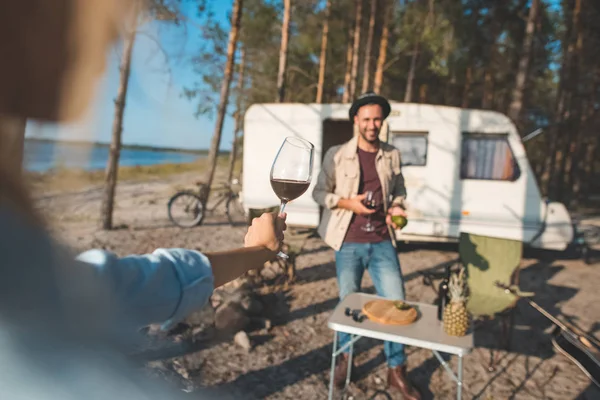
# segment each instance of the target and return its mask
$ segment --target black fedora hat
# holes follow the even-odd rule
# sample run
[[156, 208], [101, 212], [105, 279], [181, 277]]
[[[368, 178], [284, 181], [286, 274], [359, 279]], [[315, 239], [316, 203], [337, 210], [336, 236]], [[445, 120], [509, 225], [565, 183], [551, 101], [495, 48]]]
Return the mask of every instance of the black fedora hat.
[[371, 104], [376, 104], [381, 106], [383, 113], [383, 117], [384, 119], [388, 117], [391, 111], [391, 107], [387, 99], [373, 92], [366, 92], [358, 97], [352, 104], [349, 110], [349, 117], [352, 122], [354, 117], [357, 113], [360, 107]]

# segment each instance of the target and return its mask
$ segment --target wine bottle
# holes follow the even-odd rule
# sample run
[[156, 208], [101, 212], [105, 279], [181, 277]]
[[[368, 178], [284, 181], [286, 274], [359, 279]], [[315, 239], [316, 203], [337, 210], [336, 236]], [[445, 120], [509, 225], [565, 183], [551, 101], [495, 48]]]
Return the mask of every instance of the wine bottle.
[[438, 320], [442, 321], [443, 317], [444, 307], [448, 304], [449, 300], [448, 288], [450, 271], [447, 267], [447, 272], [445, 276], [440, 283], [438, 289], [438, 296], [437, 303], [438, 307], [437, 314]]

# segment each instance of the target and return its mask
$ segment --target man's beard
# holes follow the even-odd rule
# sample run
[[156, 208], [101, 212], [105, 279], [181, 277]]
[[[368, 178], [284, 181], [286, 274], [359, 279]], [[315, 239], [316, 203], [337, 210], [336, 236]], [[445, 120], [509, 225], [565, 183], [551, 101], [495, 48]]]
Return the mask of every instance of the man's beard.
[[359, 131], [360, 135], [361, 135], [362, 139], [371, 144], [375, 144], [379, 142], [379, 132], [376, 133], [375, 138], [376, 139], [369, 139], [367, 136], [366, 131]]

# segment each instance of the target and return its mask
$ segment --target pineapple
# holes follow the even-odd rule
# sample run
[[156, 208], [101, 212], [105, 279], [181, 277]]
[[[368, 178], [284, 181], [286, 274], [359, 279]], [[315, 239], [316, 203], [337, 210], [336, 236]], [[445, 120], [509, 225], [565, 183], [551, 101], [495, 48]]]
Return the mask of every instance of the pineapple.
[[448, 285], [448, 290], [450, 299], [450, 303], [444, 308], [443, 317], [443, 321], [444, 331], [451, 336], [464, 336], [469, 328], [470, 322], [470, 317], [466, 309], [467, 289], [465, 274], [465, 269], [461, 268], [460, 273], [451, 275]]

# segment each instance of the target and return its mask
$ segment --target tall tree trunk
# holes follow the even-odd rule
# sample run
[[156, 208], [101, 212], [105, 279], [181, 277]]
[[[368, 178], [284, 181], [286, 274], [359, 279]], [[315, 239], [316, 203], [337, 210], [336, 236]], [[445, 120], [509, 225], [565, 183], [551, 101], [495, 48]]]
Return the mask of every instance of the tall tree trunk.
[[499, 13], [501, 5], [495, 4], [493, 7], [491, 18], [492, 18], [491, 25], [491, 35], [492, 41], [489, 50], [487, 63], [484, 75], [484, 83], [481, 107], [484, 109], [489, 109], [493, 108], [494, 94], [494, 75], [496, 63], [495, 63], [497, 55], [498, 39], [501, 32], [500, 15]]
[[595, 108], [596, 95], [600, 76], [597, 71], [594, 78], [588, 106], [588, 123], [586, 129], [588, 140], [585, 147], [584, 154], [582, 158], [582, 165], [580, 169], [580, 174], [573, 193], [581, 200], [588, 197], [593, 178], [593, 165], [596, 160], [594, 158], [600, 137], [600, 134], [596, 127], [597, 116], [597, 112]]
[[379, 48], [379, 52], [376, 69], [374, 80], [374, 90], [376, 93], [380, 93], [383, 81], [383, 74], [387, 56], [387, 51], [389, 36], [389, 27], [392, 15], [394, 11], [394, 0], [387, 0], [388, 2], [387, 6], [384, 7], [384, 19], [380, 41]]
[[233, 5], [231, 19], [231, 28], [228, 41], [227, 59], [220, 94], [220, 100], [218, 108], [217, 118], [209, 152], [208, 161], [209, 168], [205, 180], [205, 193], [201, 193], [204, 199], [208, 200], [217, 165], [219, 149], [223, 125], [227, 109], [229, 93], [233, 72], [235, 56], [242, 16], [243, 0], [234, 0]]
[[523, 107], [523, 101], [525, 88], [525, 84], [528, 73], [532, 50], [532, 45], [535, 32], [535, 27], [540, 7], [540, 0], [532, 0], [527, 22], [521, 57], [520, 57], [516, 79], [516, 83], [512, 95], [512, 99], [509, 107], [508, 114], [509, 118], [518, 123], [520, 119], [521, 112]]
[[349, 103], [351, 96], [351, 81], [352, 73], [353, 51], [353, 37], [354, 39], [353, 25], [349, 23], [348, 30], [348, 39], [346, 53], [346, 66], [344, 80], [344, 89], [342, 97], [342, 103]]
[[449, 79], [445, 85], [444, 96], [444, 104], [450, 106], [455, 106], [459, 103], [456, 100], [456, 87], [457, 83], [456, 70], [456, 65], [451, 62], [448, 63], [449, 69]]
[[[566, 100], [567, 94], [565, 88], [568, 73], [567, 71], [570, 65], [571, 52], [567, 51], [562, 63], [561, 68], [559, 85], [556, 104], [556, 114], [555, 126], [551, 128], [548, 148], [546, 152], [547, 156], [540, 173], [541, 177], [541, 191], [549, 197], [554, 197], [553, 187], [556, 165], [562, 156], [559, 151], [561, 140], [560, 134], [563, 129], [562, 124], [563, 124]], [[568, 32], [564, 41], [568, 43], [570, 35]]]
[[[490, 61], [485, 71], [484, 78], [484, 85], [481, 108], [485, 109], [490, 109], [493, 107], [494, 93], [493, 63]], [[496, 45], [491, 46], [494, 53]]]
[[416, 41], [411, 60], [410, 68], [408, 74], [406, 88], [405, 93], [404, 102], [408, 103], [412, 101], [412, 97], [414, 82], [415, 79], [417, 62], [420, 50], [420, 36]]
[[[546, 154], [548, 155], [542, 169], [541, 177], [541, 184], [542, 192], [553, 198], [556, 191], [555, 179], [556, 175], [555, 173], [556, 167], [562, 158], [561, 149], [561, 139], [560, 132], [564, 130], [563, 125], [570, 96], [568, 91], [572, 60], [574, 51], [574, 46], [572, 42], [573, 18], [566, 22], [566, 31], [562, 43], [563, 56], [561, 65], [558, 91], [556, 105], [555, 122], [556, 126], [552, 128], [552, 133]], [[569, 4], [563, 2], [563, 13], [567, 15]]]
[[421, 84], [419, 88], [419, 103], [421, 103], [423, 104], [427, 102], [427, 93], [428, 85], [426, 84]]
[[[565, 148], [568, 148], [570, 137], [572, 119], [569, 115], [570, 105], [572, 101], [572, 94], [570, 90], [566, 88], [559, 91], [560, 95], [557, 114], [558, 118], [556, 132], [556, 140], [551, 144], [554, 146], [551, 150], [550, 156], [551, 164], [549, 170], [549, 192], [554, 199], [561, 200], [563, 195], [560, 190], [562, 186], [563, 177], [566, 160]], [[565, 83], [570, 80], [568, 72], [565, 77]]]
[[[555, 126], [551, 128], [551, 133], [550, 140], [546, 154], [548, 155], [544, 164], [541, 175], [541, 182], [542, 192], [547, 194], [549, 197], [554, 198], [556, 193], [556, 170], [563, 157], [562, 146], [566, 139], [562, 135], [568, 131], [565, 127], [565, 111], [569, 96], [565, 89], [560, 88], [564, 86], [567, 79], [567, 74], [561, 72], [561, 76], [558, 93], [556, 117]], [[569, 63], [564, 61], [561, 70], [566, 69]], [[570, 56], [564, 57], [569, 58]]]
[[23, 170], [24, 150], [24, 145], [26, 126], [26, 119], [18, 117], [6, 116], [0, 116], [0, 158], [15, 174], [19, 174]]
[[353, 99], [356, 95], [356, 89], [358, 70], [358, 64], [359, 50], [361, 30], [362, 20], [362, 0], [356, 0], [356, 15], [354, 33], [353, 51], [352, 58], [352, 65], [350, 85], [350, 99]]
[[[465, 81], [462, 95], [461, 104], [460, 102], [462, 108], [467, 108], [470, 106], [472, 83], [473, 85], [473, 66], [475, 57], [473, 53], [474, 53], [474, 49], [477, 39], [472, 36], [469, 42], [471, 48], [467, 50], [467, 61], [466, 63], [467, 67], [465, 73]], [[474, 33], [475, 31], [476, 33], [480, 17], [480, 10], [481, 9], [477, 8], [473, 11], [472, 22], [470, 25]]]
[[283, 102], [285, 97], [285, 80], [287, 65], [288, 46], [289, 38], [290, 21], [291, 11], [291, 0], [284, 0], [284, 11], [281, 35], [281, 42], [279, 58], [279, 69], [277, 79], [277, 102]]
[[435, 16], [434, 17], [435, 9], [435, 0], [428, 0], [428, 14], [426, 18], [426, 24], [430, 27], [433, 25]]
[[565, 200], [568, 194], [563, 189], [567, 175], [567, 166], [571, 152], [571, 147], [574, 143], [573, 136], [577, 134], [579, 127], [579, 120], [580, 112], [579, 108], [580, 100], [577, 91], [577, 64], [576, 66], [578, 47], [580, 18], [581, 10], [581, 0], [575, 0], [572, 15], [571, 35], [569, 37], [569, 44], [567, 53], [568, 61], [568, 68], [566, 72], [566, 82], [563, 88], [565, 93], [564, 100], [559, 109], [559, 117], [563, 123], [562, 126], [562, 145], [557, 155], [558, 170], [553, 179], [555, 183], [555, 193], [559, 200]]
[[331, 0], [327, 0], [325, 12], [325, 19], [322, 33], [321, 44], [321, 51], [319, 65], [319, 73], [317, 90], [316, 103], [322, 103], [323, 99], [323, 95], [325, 75], [326, 68], [327, 48], [329, 25], [330, 10], [331, 4]]
[[[420, 51], [422, 36], [423, 32], [432, 27], [435, 20], [435, 7], [434, 0], [428, 0], [428, 13], [423, 24], [418, 27], [418, 33], [416, 36], [415, 46], [412, 54], [409, 72], [407, 78], [407, 82], [405, 92], [404, 103], [412, 102], [414, 83], [416, 75], [416, 70]], [[422, 93], [418, 94], [421, 96]]]
[[228, 173], [227, 182], [231, 183], [237, 157], [238, 143], [241, 138], [240, 132], [242, 131], [244, 108], [243, 100], [244, 94], [245, 51], [243, 47], [240, 51], [240, 61], [238, 73], [238, 79], [236, 87], [237, 94], [236, 99], [236, 107], [235, 124], [232, 147], [230, 155]]
[[576, 162], [575, 167], [573, 171], [571, 180], [572, 184], [573, 205], [577, 207], [586, 197], [586, 185], [590, 183], [590, 177], [591, 165], [594, 161], [593, 156], [597, 145], [595, 133], [590, 127], [593, 123], [593, 119], [595, 112], [593, 102], [589, 102], [584, 119], [586, 124], [580, 128], [582, 129], [581, 136], [585, 139], [579, 148], [575, 158]]
[[559, 137], [560, 129], [559, 125], [554, 127], [550, 128], [547, 155], [540, 172], [541, 180], [541, 192], [549, 197], [552, 197], [552, 179], [554, 175], [555, 164], [557, 159], [557, 153], [559, 145]]
[[575, 54], [576, 62], [574, 66], [572, 75], [573, 79], [572, 84], [575, 86], [573, 90], [574, 92], [572, 108], [570, 114], [573, 118], [574, 129], [572, 131], [572, 140], [570, 140], [569, 151], [567, 157], [564, 174], [564, 186], [567, 190], [570, 202], [573, 204], [574, 181], [578, 171], [579, 157], [582, 157], [581, 151], [583, 138], [582, 127], [586, 121], [587, 115], [582, 110], [582, 94], [580, 91], [581, 84], [576, 77], [584, 76], [583, 49], [583, 27], [581, 22], [582, 0], [576, 0], [574, 12], [574, 28], [576, 33]]
[[372, 49], [375, 19], [377, 0], [371, 0], [371, 8], [370, 15], [365, 54], [365, 57], [363, 67], [363, 79], [362, 83], [361, 92], [364, 93], [369, 89], [370, 80], [371, 62], [371, 53]]
[[127, 29], [124, 39], [124, 46], [120, 64], [120, 82], [115, 103], [115, 111], [112, 130], [112, 136], [108, 160], [105, 172], [105, 178], [104, 191], [101, 209], [101, 228], [107, 230], [112, 229], [113, 225], [113, 220], [114, 200], [118, 175], [118, 169], [122, 139], [123, 120], [130, 74], [132, 53], [135, 41], [137, 30], [137, 22], [139, 10], [139, 4], [137, 0], [129, 11], [131, 14], [127, 24]]
[[473, 75], [472, 66], [469, 64], [467, 67], [465, 77], [465, 81], [461, 105], [462, 108], [467, 108], [469, 107], [470, 99], [470, 92], [472, 83]]

